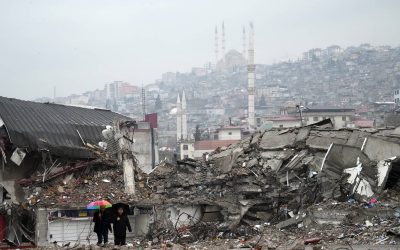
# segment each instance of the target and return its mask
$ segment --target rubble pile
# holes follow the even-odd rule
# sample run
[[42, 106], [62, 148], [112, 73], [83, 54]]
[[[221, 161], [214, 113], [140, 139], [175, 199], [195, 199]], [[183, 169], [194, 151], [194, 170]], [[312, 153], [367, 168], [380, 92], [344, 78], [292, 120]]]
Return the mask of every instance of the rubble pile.
[[[323, 238], [326, 244], [397, 244], [398, 240], [392, 230], [400, 225], [396, 209], [400, 204], [397, 197], [399, 176], [398, 156], [400, 156], [400, 137], [390, 129], [376, 130], [332, 130], [328, 128], [312, 127], [275, 130], [257, 133], [235, 145], [220, 149], [210, 155], [206, 161], [183, 160], [174, 165], [166, 163], [158, 166], [146, 179], [147, 186], [152, 189], [149, 197], [162, 203], [188, 205], [188, 204], [213, 205], [220, 207], [223, 220], [220, 224], [218, 232], [226, 232], [244, 226], [258, 229], [246, 235], [248, 239], [255, 235], [262, 235], [261, 240], [273, 242], [274, 234], [260, 231], [260, 227], [265, 227], [277, 234], [292, 235], [292, 239]], [[236, 233], [233, 238], [240, 237]]]
[[[349, 129], [337, 130], [315, 126], [289, 129], [279, 129], [257, 132], [238, 143], [215, 151], [202, 161], [188, 159], [175, 163], [161, 162], [149, 175], [138, 170], [135, 175], [136, 183], [136, 195], [127, 196], [124, 192], [122, 169], [110, 169], [73, 174], [67, 182], [63, 182], [68, 176], [47, 183], [40, 189], [31, 187], [32, 192], [37, 192], [42, 204], [82, 203], [108, 195], [112, 202], [123, 201], [136, 206], [151, 205], [158, 209], [163, 207], [196, 205], [201, 207], [202, 213], [201, 221], [191, 223], [187, 226], [168, 225], [154, 222], [149, 238], [158, 246], [167, 242], [185, 244], [189, 246], [200, 246], [210, 244], [227, 244], [233, 247], [244, 246], [266, 246], [274, 248], [299, 244], [397, 244], [400, 238], [400, 202], [398, 198], [400, 170], [399, 160], [400, 152], [400, 136], [393, 130], [388, 129], [376, 130], [355, 130]], [[143, 244], [148, 244], [148, 240], [144, 240]]]
[[[367, 156], [374, 154], [373, 145], [366, 144], [369, 137], [371, 141], [380, 140], [384, 143], [400, 143], [399, 139], [395, 136], [389, 138], [388, 131], [333, 130], [320, 128], [304, 127], [300, 128], [259, 132], [244, 140], [223, 150], [217, 150], [204, 162], [191, 160], [179, 161], [176, 166], [165, 164], [160, 166], [150, 174], [147, 180], [147, 186], [151, 187], [153, 191], [150, 195], [151, 199], [160, 200], [164, 203], [185, 204], [201, 204], [216, 205], [221, 207], [224, 220], [232, 228], [242, 223], [249, 225], [257, 224], [261, 221], [280, 221], [286, 218], [288, 213], [299, 214], [308, 207], [318, 202], [329, 199], [344, 201], [351, 195], [358, 199], [371, 196], [380, 192], [384, 189], [383, 182], [378, 185], [378, 178], [388, 179], [388, 171], [382, 173], [378, 176], [378, 157], [384, 159], [388, 158], [385, 152], [384, 156], [375, 156], [372, 160]], [[357, 167], [358, 160], [362, 166], [357, 181], [349, 183], [349, 174], [343, 170]], [[366, 195], [362, 192], [352, 192], [356, 185], [359, 190], [361, 185], [368, 184], [371, 192]], [[399, 153], [392, 153], [390, 157], [399, 155]], [[360, 151], [364, 144], [365, 153]]]
[[68, 174], [50, 181], [38, 183], [38, 184], [25, 187], [25, 193], [30, 194], [27, 198], [30, 205], [42, 205], [48, 207], [82, 207], [90, 201], [101, 199], [107, 199], [113, 202], [117, 202], [126, 200], [127, 196], [124, 192], [124, 186], [122, 170], [120, 167], [114, 166], [96, 166], [98, 167], [89, 168], [81, 172]]

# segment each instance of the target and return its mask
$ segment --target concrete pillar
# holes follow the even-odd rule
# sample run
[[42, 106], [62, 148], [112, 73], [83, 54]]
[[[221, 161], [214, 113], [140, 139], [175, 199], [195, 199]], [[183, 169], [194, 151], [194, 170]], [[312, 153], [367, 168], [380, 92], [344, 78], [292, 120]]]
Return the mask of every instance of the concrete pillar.
[[[126, 138], [132, 138], [133, 132], [129, 132], [129, 128], [124, 127], [120, 129], [118, 137], [120, 137], [118, 141], [119, 149], [119, 157], [122, 163], [124, 178], [125, 193], [130, 194], [134, 194], [135, 192], [134, 168], [134, 163], [133, 156], [131, 148], [131, 142], [128, 140]], [[124, 136], [126, 137], [125, 139]]]
[[47, 209], [41, 208], [40, 208], [36, 210], [36, 229], [35, 227], [36, 234], [35, 232], [36, 238], [36, 244], [39, 246], [46, 246], [49, 244], [48, 239], [48, 213]]

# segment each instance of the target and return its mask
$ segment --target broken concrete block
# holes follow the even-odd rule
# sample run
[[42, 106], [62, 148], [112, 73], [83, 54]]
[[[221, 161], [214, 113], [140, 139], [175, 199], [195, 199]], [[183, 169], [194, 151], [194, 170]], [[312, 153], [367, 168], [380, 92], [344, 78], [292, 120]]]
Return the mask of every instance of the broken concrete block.
[[294, 154], [292, 150], [285, 150], [281, 151], [269, 151], [261, 152], [260, 154], [263, 159], [273, 159], [286, 160], [288, 159]]
[[258, 160], [255, 158], [251, 159], [251, 160], [247, 162], [246, 167], [250, 168], [256, 165], [258, 165]]
[[318, 149], [327, 150], [332, 143], [337, 144], [346, 144], [347, 141], [349, 137], [352, 132], [348, 131], [320, 131], [316, 130], [318, 131], [311, 131], [309, 136], [305, 144], [311, 148]]
[[279, 171], [279, 170], [282, 165], [283, 161], [278, 159], [271, 159], [267, 161], [264, 165], [265, 166], [276, 172]]
[[12, 154], [10, 160], [11, 158], [11, 161], [15, 163], [15, 164], [19, 166], [22, 162], [26, 155], [26, 152], [23, 150], [19, 148], [16, 148]]
[[348, 210], [340, 209], [331, 209], [323, 208], [325, 209], [319, 208], [314, 208], [310, 210], [310, 216], [313, 221], [319, 224], [338, 225], [339, 225], [345, 220], [346, 216], [350, 213]]
[[367, 141], [363, 150], [370, 160], [377, 161], [378, 161], [390, 158], [396, 156], [400, 156], [400, 144], [390, 141], [382, 139], [372, 136], [371, 136], [367, 138]]
[[296, 216], [289, 219], [281, 222], [276, 225], [276, 226], [278, 229], [282, 229], [293, 225], [296, 225], [302, 222], [306, 217], [306, 213], [302, 213], [297, 215]]
[[307, 138], [310, 132], [311, 127], [302, 127], [304, 128], [300, 128], [296, 137], [296, 142], [305, 141]]
[[370, 135], [366, 132], [354, 130], [349, 137], [347, 142], [346, 145], [355, 146], [361, 148], [362, 145], [366, 137]]
[[255, 133], [252, 138], [251, 143], [251, 145], [257, 145], [260, 138], [261, 137], [261, 133], [259, 132], [257, 133]]
[[256, 212], [256, 217], [264, 221], [267, 221], [272, 218], [273, 214], [269, 212]]
[[213, 212], [217, 212], [221, 211], [221, 208], [218, 206], [208, 205], [204, 207], [204, 212], [207, 213]]
[[311, 148], [316, 149], [327, 150], [332, 143], [339, 144], [345, 144], [347, 140], [343, 139], [327, 137], [311, 136], [310, 135], [305, 144]]
[[248, 184], [246, 185], [242, 185], [236, 186], [236, 190], [237, 192], [248, 193], [261, 193], [262, 191], [261, 187], [260, 187], [256, 185]]
[[262, 138], [261, 142], [260, 143], [260, 148], [267, 150], [270, 149], [279, 149], [291, 146], [294, 144], [296, 137], [297, 136], [293, 133], [287, 133], [279, 135], [269, 135], [265, 133]]
[[224, 173], [227, 173], [231, 171], [232, 167], [232, 149], [229, 149], [212, 156], [213, 161], [214, 159], [215, 167], [217, 168]]

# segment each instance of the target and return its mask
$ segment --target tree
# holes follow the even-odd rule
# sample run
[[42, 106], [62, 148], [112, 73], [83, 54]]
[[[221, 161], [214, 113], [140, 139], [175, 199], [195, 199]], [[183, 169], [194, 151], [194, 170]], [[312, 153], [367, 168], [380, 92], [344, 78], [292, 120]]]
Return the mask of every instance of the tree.
[[194, 135], [195, 141], [200, 141], [201, 139], [201, 134], [202, 134], [200, 130], [200, 126], [198, 125], [196, 125], [196, 127]]
[[155, 109], [156, 111], [160, 111], [162, 108], [162, 104], [159, 93], [158, 95], [155, 102]]
[[266, 100], [264, 95], [262, 94], [259, 101], [259, 106], [262, 106], [260, 107], [266, 106]]

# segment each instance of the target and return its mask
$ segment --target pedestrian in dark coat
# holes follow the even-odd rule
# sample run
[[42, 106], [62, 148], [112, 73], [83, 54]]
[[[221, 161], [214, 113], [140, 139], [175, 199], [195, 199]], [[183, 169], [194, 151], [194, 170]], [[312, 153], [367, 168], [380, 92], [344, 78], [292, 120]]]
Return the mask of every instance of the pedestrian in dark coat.
[[121, 207], [119, 208], [118, 208], [116, 216], [113, 221], [114, 239], [114, 241], [115, 245], [119, 246], [126, 245], [126, 230], [128, 229], [130, 233], [132, 230], [129, 220], [122, 207]]
[[97, 243], [99, 246], [104, 243], [105, 246], [108, 242], [108, 231], [112, 232], [111, 223], [110, 225], [111, 220], [110, 213], [104, 208], [106, 207], [100, 207], [100, 211], [96, 211], [94, 214], [93, 218], [94, 226], [94, 231], [97, 235], [98, 240]]

